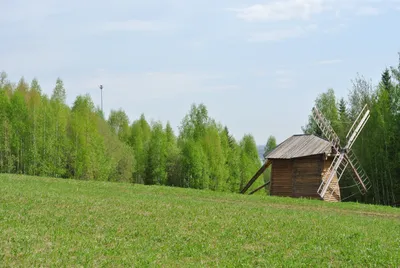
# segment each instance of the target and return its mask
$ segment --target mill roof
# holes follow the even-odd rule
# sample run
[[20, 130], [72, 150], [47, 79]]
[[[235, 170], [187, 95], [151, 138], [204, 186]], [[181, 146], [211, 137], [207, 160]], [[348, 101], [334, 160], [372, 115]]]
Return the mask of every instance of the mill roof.
[[323, 154], [327, 154], [331, 153], [331, 142], [311, 134], [311, 135], [304, 134], [300, 135], [294, 135], [290, 137], [277, 146], [277, 147], [265, 156], [266, 158], [271, 159], [289, 159], [302, 157]]

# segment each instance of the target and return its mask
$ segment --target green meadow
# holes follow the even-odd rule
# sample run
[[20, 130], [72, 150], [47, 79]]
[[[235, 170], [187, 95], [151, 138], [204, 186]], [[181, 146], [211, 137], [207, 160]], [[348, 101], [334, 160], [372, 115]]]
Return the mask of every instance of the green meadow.
[[347, 266], [368, 267], [373, 266], [400, 267], [400, 209], [396, 208], [352, 203], [328, 203], [314, 200], [283, 198], [258, 195], [253, 196], [160, 186], [147, 186], [134, 184], [70, 180], [1, 174], [0, 182], [0, 267], [7, 267], [90, 267], [108, 266], [117, 267], [272, 267], [340, 267]]

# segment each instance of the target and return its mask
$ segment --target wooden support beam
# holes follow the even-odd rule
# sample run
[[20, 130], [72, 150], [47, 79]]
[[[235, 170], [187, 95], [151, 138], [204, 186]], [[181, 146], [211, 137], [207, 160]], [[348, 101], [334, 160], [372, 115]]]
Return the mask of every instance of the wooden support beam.
[[[365, 192], [366, 194], [367, 190], [367, 189], [361, 177], [360, 177], [356, 168], [350, 160], [348, 157], [348, 161], [350, 165], [353, 170], [353, 172], [357, 180], [358, 180]], [[347, 153], [346, 156], [347, 158]]]
[[251, 195], [265, 187], [270, 184], [270, 181], [268, 181], [268, 182], [264, 184], [256, 189], [249, 193], [249, 195]]
[[267, 160], [264, 164], [256, 173], [245, 186], [241, 191], [240, 193], [244, 194], [251, 186], [264, 171], [271, 165], [271, 161], [269, 160]]

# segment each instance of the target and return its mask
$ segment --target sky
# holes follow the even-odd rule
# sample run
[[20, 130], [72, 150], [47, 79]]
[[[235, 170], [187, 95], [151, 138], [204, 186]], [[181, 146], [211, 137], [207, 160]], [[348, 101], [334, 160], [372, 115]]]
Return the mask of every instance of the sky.
[[206, 105], [210, 116], [227, 127], [238, 140], [245, 134], [252, 134], [259, 145], [265, 144], [270, 135], [275, 136], [278, 143], [295, 134], [302, 133], [301, 126], [305, 125], [316, 97], [332, 87], [338, 97], [347, 97], [353, 79], [359, 74], [376, 83], [385, 67], [397, 66], [400, 49], [400, 35], [396, 33], [400, 24], [400, 0], [250, 0], [246, 1], [230, 0], [148, 0], [144, 1], [126, 0], [72, 0], [68, 1], [50, 0], [0, 0], [2, 15], [0, 19], [0, 71], [6, 71], [10, 80], [16, 82], [23, 76], [28, 82], [37, 77], [44, 93], [51, 95], [57, 76], [63, 80], [67, 93], [67, 104], [72, 105], [77, 95], [89, 93], [95, 104], [100, 106], [100, 83], [103, 87], [104, 112], [107, 117], [111, 109], [123, 109], [133, 122], [143, 113], [148, 120], [169, 121], [176, 131], [193, 103]]

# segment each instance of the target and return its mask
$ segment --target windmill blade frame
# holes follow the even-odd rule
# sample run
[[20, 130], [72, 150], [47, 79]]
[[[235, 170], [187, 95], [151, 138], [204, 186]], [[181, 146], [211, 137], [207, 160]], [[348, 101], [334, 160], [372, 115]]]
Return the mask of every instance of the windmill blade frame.
[[[318, 194], [323, 198], [329, 189], [332, 195], [343, 174], [348, 164], [344, 153], [339, 153], [341, 154], [336, 154], [335, 157], [330, 166], [324, 175], [322, 179], [322, 181], [317, 191]], [[334, 185], [334, 187], [330, 187], [333, 179], [337, 174], [337, 180]]]
[[[344, 162], [347, 162], [347, 166], [349, 167], [348, 173], [351, 177], [355, 183], [353, 186], [356, 186], [361, 194], [365, 195], [371, 187], [372, 186], [368, 177], [366, 173], [362, 168], [356, 156], [352, 150], [349, 150], [345, 155], [344, 153], [345, 157]], [[328, 199], [333, 195], [336, 189], [339, 185], [340, 180], [344, 174], [345, 169], [342, 169], [337, 171], [338, 175], [338, 179], [337, 181], [332, 188], [327, 190], [330, 195]]]
[[[355, 141], [358, 137], [361, 131], [370, 117], [370, 112], [367, 108], [367, 105], [365, 105], [354, 122], [347, 135], [346, 136], [347, 142], [348, 140], [346, 147], [345, 145], [345, 149], [349, 150], [351, 148]], [[360, 116], [363, 115], [362, 117]]]
[[363, 195], [370, 189], [371, 185], [370, 181], [364, 169], [363, 169], [354, 152], [351, 148], [355, 141], [358, 137], [361, 131], [370, 117], [370, 111], [368, 108], [367, 104], [365, 104], [348, 132], [346, 136], [347, 142], [346, 146], [343, 148], [346, 153], [346, 157], [353, 172], [353, 179], [356, 183], [358, 188]]
[[[370, 112], [367, 105], [365, 105], [349, 130], [346, 136], [347, 143], [343, 150], [340, 145], [340, 139], [333, 129], [329, 122], [318, 109], [317, 107], [313, 107], [312, 114], [314, 120], [326, 138], [331, 141], [333, 147], [336, 152], [333, 160], [330, 166], [323, 176], [321, 184], [317, 191], [318, 194], [323, 198], [329, 192], [331, 196], [332, 196], [339, 185], [339, 182], [344, 173], [347, 166], [350, 166], [352, 171], [353, 177], [361, 193], [364, 194], [368, 191], [371, 186], [369, 179], [351, 148], [361, 131], [364, 127], [370, 116]], [[337, 174], [337, 179], [332, 186], [333, 179]]]
[[330, 124], [330, 123], [325, 117], [322, 113], [317, 107], [313, 107], [312, 112], [312, 114], [313, 118], [317, 125], [320, 129], [327, 140], [332, 141], [333, 144], [335, 149], [336, 149], [338, 153], [340, 150], [340, 139]]
[[312, 111], [312, 115], [316, 123], [324, 135], [328, 140], [332, 142], [332, 145], [335, 150], [335, 156], [330, 166], [322, 177], [322, 181], [317, 191], [318, 194], [323, 198], [328, 190], [333, 193], [335, 189], [329, 188], [329, 187], [339, 168], [340, 174], [337, 176], [339, 181], [342, 175], [343, 175], [344, 171], [347, 166], [347, 162], [343, 163], [344, 155], [341, 151], [340, 143], [340, 139], [332, 127], [329, 122], [322, 113], [317, 107], [313, 107]]
[[355, 154], [353, 150], [349, 150], [346, 155], [348, 159], [351, 169], [352, 169], [353, 179], [355, 181], [358, 188], [360, 192], [364, 195], [371, 187], [372, 186], [368, 176], [367, 175], [365, 171], [362, 167]]

